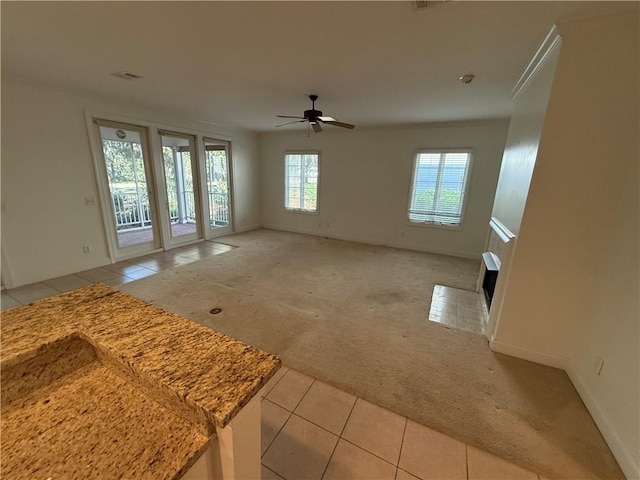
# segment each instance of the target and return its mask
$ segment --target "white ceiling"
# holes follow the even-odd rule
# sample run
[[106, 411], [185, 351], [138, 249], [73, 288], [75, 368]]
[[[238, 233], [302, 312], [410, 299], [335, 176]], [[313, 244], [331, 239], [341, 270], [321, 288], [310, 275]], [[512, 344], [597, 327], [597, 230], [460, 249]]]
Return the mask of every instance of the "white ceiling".
[[[510, 92], [535, 50], [555, 22], [632, 7], [633, 2], [437, 2], [423, 10], [416, 10], [410, 1], [294, 2], [2, 2], [2, 74], [36, 80], [86, 93], [151, 106], [192, 118], [259, 131], [275, 130], [276, 114], [299, 115], [310, 106], [307, 94], [319, 94], [318, 110], [359, 127], [506, 117], [510, 112]], [[126, 81], [109, 75], [118, 71], [129, 71], [144, 76], [142, 80]], [[478, 77], [467, 87], [456, 79], [469, 72]]]

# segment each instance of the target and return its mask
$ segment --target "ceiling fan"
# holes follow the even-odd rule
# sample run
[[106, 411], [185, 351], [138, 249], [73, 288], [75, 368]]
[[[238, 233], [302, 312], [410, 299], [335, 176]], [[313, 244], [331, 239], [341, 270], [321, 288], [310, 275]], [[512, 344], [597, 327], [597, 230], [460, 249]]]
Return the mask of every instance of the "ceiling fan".
[[309, 98], [312, 102], [312, 109], [304, 111], [304, 115], [302, 117], [296, 116], [277, 115], [278, 118], [284, 118], [297, 119], [297, 120], [278, 125], [276, 127], [297, 123], [308, 122], [313, 129], [313, 131], [317, 133], [322, 132], [321, 123], [351, 129], [355, 128], [355, 125], [350, 124], [339, 121], [333, 117], [327, 116], [323, 116], [323, 112], [315, 109], [315, 102], [319, 97], [316, 95], [309, 95]]

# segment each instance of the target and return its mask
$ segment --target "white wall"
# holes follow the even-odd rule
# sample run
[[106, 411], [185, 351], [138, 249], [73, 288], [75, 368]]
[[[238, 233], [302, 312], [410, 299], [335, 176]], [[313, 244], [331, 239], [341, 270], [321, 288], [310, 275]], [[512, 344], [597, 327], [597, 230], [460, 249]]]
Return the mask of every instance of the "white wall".
[[[257, 157], [257, 136], [252, 133], [183, 119], [178, 116], [146, 108], [80, 96], [39, 84], [8, 78], [2, 78], [2, 252], [7, 270], [3, 270], [3, 279], [11, 286], [18, 286], [99, 266], [110, 263], [104, 230], [98, 205], [86, 206], [85, 197], [99, 198], [97, 189], [84, 114], [84, 110], [160, 124], [176, 128], [202, 132], [214, 137], [218, 135], [232, 138], [232, 153], [235, 169], [236, 228], [240, 230], [258, 226], [260, 222], [259, 199], [259, 163]], [[83, 254], [81, 245], [91, 245], [91, 254]]]
[[[568, 369], [569, 374], [610, 444], [616, 446], [614, 451], [629, 478], [640, 479], [640, 397], [639, 390], [640, 368], [640, 309], [638, 299], [640, 288], [640, 261], [639, 257], [640, 203], [638, 178], [640, 174], [637, 160], [628, 162], [627, 172], [613, 214], [605, 228], [610, 229], [601, 253], [601, 257], [595, 277], [595, 292], [591, 308], [581, 324], [574, 355]], [[600, 376], [596, 375], [597, 357], [603, 358], [605, 362]]]
[[[563, 41], [544, 121], [538, 153], [507, 284], [496, 341], [527, 358], [551, 359], [565, 367], [627, 476], [639, 478], [640, 424], [638, 409], [640, 404], [638, 288], [638, 230], [639, 94], [638, 89], [639, 23], [637, 5], [634, 12], [618, 17], [607, 17], [557, 26]], [[596, 373], [597, 356], [604, 358], [605, 365], [599, 377]]]
[[545, 57], [538, 59], [535, 72], [527, 72], [528, 78], [513, 100], [512, 114], [493, 207], [492, 216], [499, 220], [514, 236], [518, 235], [535, 165], [542, 128], [560, 49], [558, 43], [545, 50]]
[[[525, 352], [517, 351], [513, 345], [500, 345], [496, 337], [507, 290], [511, 285], [509, 281], [513, 257], [532, 178], [536, 162], [541, 134], [559, 55], [561, 41], [554, 27], [550, 32], [523, 73], [514, 90], [512, 114], [492, 212], [492, 225], [500, 230], [500, 236], [491, 229], [487, 248], [500, 258], [501, 266], [492, 302], [487, 330], [487, 335], [494, 350], [541, 362], [540, 357], [528, 358]], [[558, 360], [547, 358], [544, 362], [558, 367]], [[509, 291], [510, 301], [513, 293]]]
[[[483, 250], [498, 172], [508, 126], [507, 119], [483, 122], [435, 125], [400, 128], [342, 130], [326, 126], [324, 132], [307, 137], [307, 133], [302, 130], [261, 134], [259, 140], [262, 169], [262, 222], [265, 227], [419, 250], [476, 258]], [[414, 154], [418, 148], [473, 148], [475, 152], [463, 228], [458, 230], [408, 225], [407, 212]], [[319, 210], [317, 215], [288, 212], [284, 210], [284, 153], [289, 150], [314, 150], [320, 152], [320, 177]]]
[[235, 132], [233, 135], [231, 155], [233, 170], [234, 231], [241, 232], [261, 227], [261, 193], [260, 166], [258, 147], [258, 134], [243, 132]]

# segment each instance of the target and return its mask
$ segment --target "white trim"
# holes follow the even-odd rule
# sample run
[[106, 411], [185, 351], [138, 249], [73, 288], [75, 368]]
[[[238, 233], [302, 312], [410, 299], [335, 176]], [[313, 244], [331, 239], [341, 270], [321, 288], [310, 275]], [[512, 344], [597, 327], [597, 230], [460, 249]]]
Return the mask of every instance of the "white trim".
[[[198, 141], [201, 148], [201, 155], [199, 158], [201, 170], [203, 173], [201, 180], [201, 186], [203, 194], [203, 226], [206, 240], [226, 235], [229, 235], [235, 232], [235, 197], [234, 170], [232, 156], [232, 146], [231, 141], [214, 138], [210, 136], [198, 136]], [[206, 146], [207, 142], [216, 143], [224, 143], [226, 156], [228, 188], [229, 214], [229, 224], [223, 227], [212, 228], [210, 214], [210, 197], [207, 184], [206, 151]]]
[[98, 151], [101, 144], [100, 134], [94, 119], [102, 117], [95, 116], [86, 110], [84, 112], [90, 151], [92, 159], [94, 174], [99, 201], [97, 202], [102, 220], [101, 225], [107, 248], [109, 259], [113, 264], [116, 260], [116, 254], [117, 246], [114, 242], [109, 225], [113, 222], [110, 210], [107, 206], [111, 200], [107, 196], [111, 194], [105, 191], [105, 185], [109, 185], [105, 177], [106, 173], [103, 169], [102, 152]]
[[153, 191], [156, 204], [156, 215], [157, 227], [156, 227], [160, 242], [160, 249], [166, 250], [170, 248], [171, 235], [171, 226], [170, 217], [168, 211], [168, 201], [162, 144], [162, 140], [157, 126], [153, 125], [147, 126], [150, 152], [152, 160]]
[[485, 335], [491, 343], [494, 341], [498, 330], [501, 318], [503, 306], [510, 276], [512, 263], [516, 246], [517, 238], [513, 235], [505, 244], [502, 255], [500, 269], [495, 288], [491, 306], [489, 312], [489, 319], [485, 331]]
[[528, 82], [533, 78], [535, 74], [544, 63], [555, 47], [560, 44], [561, 40], [555, 24], [550, 30], [529, 63], [525, 68], [521, 76], [513, 88], [511, 95], [512, 101], [518, 96]]
[[517, 346], [494, 340], [489, 341], [490, 349], [495, 352], [504, 354], [555, 368], [566, 369], [569, 359], [565, 357], [561, 357], [530, 350]]
[[[162, 189], [164, 193], [166, 209], [158, 207], [158, 215], [160, 218], [160, 209], [166, 215], [165, 219], [168, 227], [168, 236], [162, 242], [166, 250], [179, 246], [199, 241], [205, 240], [204, 226], [202, 222], [203, 213], [204, 209], [203, 204], [203, 192], [201, 189], [201, 177], [199, 157], [200, 146], [198, 140], [200, 136], [197, 134], [188, 134], [157, 127], [155, 132], [158, 138], [160, 150], [158, 152], [159, 158], [155, 167], [162, 172]], [[191, 155], [192, 180], [194, 200], [195, 215], [197, 220], [195, 233], [174, 237], [168, 205], [168, 185], [165, 165], [163, 147], [164, 149], [163, 137], [171, 137], [180, 138], [188, 141]], [[176, 184], [179, 183], [176, 176]]]
[[[259, 229], [264, 227], [262, 225], [258, 224], [252, 224], [243, 227], [237, 228], [236, 229], [233, 233], [241, 233]], [[222, 235], [214, 237], [212, 238], [219, 238], [224, 236], [231, 235], [232, 234], [224, 234], [226, 235]]]
[[[226, 142], [228, 146], [227, 150], [230, 173], [230, 182], [232, 182], [233, 140], [232, 136], [161, 123], [109, 112], [83, 109], [93, 164], [101, 214], [103, 231], [111, 263], [128, 258], [133, 258], [159, 250], [167, 250], [175, 247], [206, 240], [205, 223], [201, 223], [199, 233], [177, 241], [172, 239], [168, 216], [162, 213], [167, 202], [162, 153], [161, 133], [194, 139], [195, 145], [195, 160], [199, 168], [200, 148], [199, 141], [205, 138]], [[143, 251], [131, 250], [122, 252], [107, 226], [112, 220], [110, 208], [110, 192], [104, 192], [105, 174], [103, 166], [100, 135], [95, 126], [96, 119], [111, 123], [119, 123], [145, 130], [151, 174], [153, 178], [152, 190], [155, 197], [155, 204], [151, 206], [157, 228], [158, 238], [154, 238], [160, 245], [154, 245], [154, 250]], [[201, 187], [196, 203], [199, 203], [200, 219], [204, 214], [200, 167], [195, 173], [194, 188]], [[231, 199], [231, 209], [236, 208], [233, 195]], [[234, 191], [234, 186], [230, 186], [232, 196]], [[235, 219], [235, 210], [230, 216]]]
[[[405, 220], [407, 226], [420, 227], [439, 228], [453, 230], [463, 230], [466, 209], [468, 204], [467, 199], [469, 192], [473, 170], [475, 152], [473, 148], [454, 148], [448, 147], [446, 148], [419, 148], [414, 152], [409, 186], [407, 207]], [[441, 155], [441, 160], [443, 154], [452, 153], [464, 153], [468, 154], [465, 181], [462, 192], [462, 202], [459, 223], [454, 225], [431, 222], [418, 222], [410, 220], [410, 212], [414, 194], [417, 169], [418, 156], [423, 153], [427, 154], [432, 153], [436, 153]], [[436, 185], [436, 191], [438, 190], [439, 180]], [[442, 173], [439, 166], [439, 176]]]
[[[316, 150], [286, 150], [284, 154], [284, 211], [290, 213], [297, 213], [315, 215], [319, 215], [320, 199], [320, 177], [321, 155], [320, 151]], [[314, 210], [311, 210], [299, 208], [291, 208], [286, 206], [287, 204], [289, 190], [288, 181], [289, 178], [287, 166], [287, 157], [290, 155], [315, 155], [317, 158], [316, 193], [316, 206]], [[303, 193], [303, 183], [301, 177], [300, 189], [301, 198], [304, 198]], [[301, 166], [301, 172], [302, 170], [302, 164]]]
[[[153, 127], [157, 130], [166, 130], [187, 135], [200, 135], [219, 140], [232, 141], [234, 137], [227, 135], [185, 127], [165, 124], [160, 122], [151, 121], [119, 114], [103, 111], [99, 111], [84, 109], [85, 117], [102, 119], [115, 122], [133, 124], [138, 126]], [[179, 118], [183, 120], [189, 120], [185, 118]]]
[[574, 369], [570, 361], [566, 372], [597, 426], [627, 479], [640, 479], [640, 460], [634, 455], [635, 454], [618, 434], [606, 415], [604, 410], [595, 397], [590, 391], [576, 369]]
[[[104, 118], [92, 116], [85, 110], [85, 117], [98, 192], [100, 210], [103, 218], [103, 229], [111, 263], [119, 261], [126, 257], [130, 258], [150, 253], [163, 245], [162, 239], [158, 238], [159, 229], [155, 226], [160, 219], [156, 185], [156, 169], [154, 164], [155, 154], [151, 135], [155, 131], [153, 127], [118, 121], [113, 121], [108, 118]], [[152, 223], [153, 241], [127, 247], [119, 246], [114, 214], [102, 145], [102, 139], [99, 126], [119, 127], [137, 131], [140, 136], [146, 178], [154, 180], [149, 191], [149, 197]]]
[[491, 229], [495, 232], [504, 243], [508, 243], [511, 240], [517, 236], [510, 231], [510, 230], [495, 217], [492, 216], [489, 225]]
[[[489, 223], [490, 231], [494, 232], [504, 244], [502, 256], [499, 260], [499, 265], [500, 273], [497, 280], [490, 310], [488, 323], [485, 331], [485, 335], [490, 342], [494, 341], [499, 324], [507, 286], [510, 273], [510, 269], [514, 253], [516, 241], [516, 236], [501, 222], [496, 217], [492, 217]], [[477, 285], [478, 290], [480, 290], [482, 281], [484, 274], [484, 269], [481, 267]], [[487, 235], [487, 242], [488, 244], [489, 235]]]

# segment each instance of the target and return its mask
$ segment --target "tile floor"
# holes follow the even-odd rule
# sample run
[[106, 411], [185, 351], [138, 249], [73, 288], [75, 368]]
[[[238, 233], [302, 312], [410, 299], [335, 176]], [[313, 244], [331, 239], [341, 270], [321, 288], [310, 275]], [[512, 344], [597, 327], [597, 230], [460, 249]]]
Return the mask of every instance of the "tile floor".
[[484, 298], [482, 293], [470, 291], [439, 285], [435, 285], [432, 296], [428, 320], [443, 324], [450, 327], [470, 331], [476, 333], [484, 334], [488, 319], [488, 312]]
[[[124, 247], [152, 241], [153, 237], [153, 232], [151, 227], [133, 230], [120, 230], [117, 232], [118, 238], [118, 242], [121, 247]], [[196, 233], [197, 229], [196, 224], [192, 223], [180, 224], [182, 223], [172, 223], [171, 227], [172, 233], [172, 237], [174, 238], [178, 236]]]
[[152, 275], [160, 271], [199, 260], [214, 255], [220, 254], [235, 248], [218, 242], [207, 241], [176, 248], [171, 250], [147, 255], [89, 270], [3, 291], [1, 295], [0, 308], [4, 310], [18, 305], [27, 304], [40, 299], [99, 282], [115, 286]]
[[335, 479], [350, 479], [429, 480], [433, 479], [490, 480], [544, 480], [539, 475], [428, 428], [290, 368], [283, 366], [263, 390], [262, 409], [262, 478], [268, 480]]

